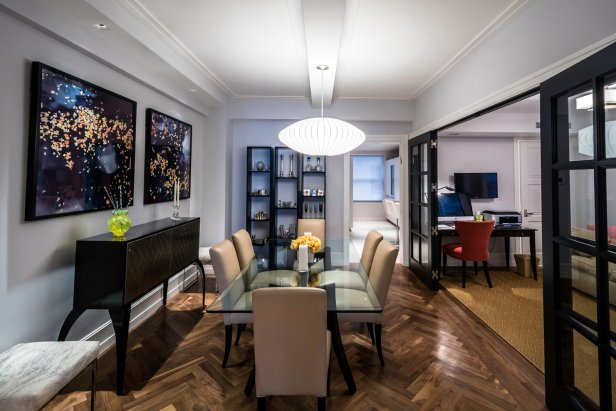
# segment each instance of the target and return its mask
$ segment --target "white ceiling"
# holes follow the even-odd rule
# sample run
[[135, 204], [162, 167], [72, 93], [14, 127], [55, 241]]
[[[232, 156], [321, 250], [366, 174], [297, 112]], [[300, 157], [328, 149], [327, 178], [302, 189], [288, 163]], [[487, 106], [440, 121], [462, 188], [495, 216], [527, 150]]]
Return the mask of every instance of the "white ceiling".
[[317, 64], [327, 64], [331, 69], [324, 74], [325, 103], [329, 103], [332, 97], [403, 100], [412, 98], [443, 73], [519, 8], [527, 0], [442, 0], [436, 1], [414, 0], [238, 0], [231, 1], [209, 0], [185, 0], [181, 2], [164, 0], [122, 0], [147, 15], [150, 24], [185, 49], [220, 82], [232, 97], [256, 96], [295, 97], [312, 97], [314, 106], [320, 105], [321, 89], [321, 73], [315, 70]]
[[[135, 60], [159, 57], [159, 67], [148, 64], [152, 71], [175, 70], [177, 77], [187, 81], [173, 81], [185, 85], [210, 106], [219, 103], [222, 97], [266, 97], [311, 99], [313, 107], [319, 107], [322, 93], [326, 108], [336, 99], [411, 100], [428, 87], [532, 0], [201, 0], [56, 0], [52, 3], [45, 0], [0, 0], [0, 4], [58, 34], [80, 47], [98, 54], [82, 40], [90, 37], [90, 33], [78, 34], [76, 29], [96, 31], [91, 22], [106, 23], [111, 30], [96, 33], [97, 37], [107, 37], [110, 46], [98, 55], [103, 60], [109, 52]], [[317, 64], [327, 64], [330, 69], [323, 74], [316, 69]]]

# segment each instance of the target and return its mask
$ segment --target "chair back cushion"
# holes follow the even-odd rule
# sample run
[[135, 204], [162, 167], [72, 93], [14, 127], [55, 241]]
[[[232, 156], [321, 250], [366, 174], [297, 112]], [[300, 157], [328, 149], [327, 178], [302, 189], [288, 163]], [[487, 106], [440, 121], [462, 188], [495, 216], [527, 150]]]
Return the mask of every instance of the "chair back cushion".
[[322, 244], [325, 242], [325, 219], [298, 219], [297, 236], [302, 236], [306, 232], [311, 232], [313, 236], [317, 237], [321, 240]]
[[398, 249], [387, 240], [382, 240], [377, 247], [372, 264], [369, 280], [375, 292], [381, 306], [383, 309], [385, 305], [393, 271], [398, 253]]
[[374, 256], [378, 245], [383, 240], [383, 236], [377, 230], [372, 230], [368, 232], [365, 240], [360, 260], [361, 265], [365, 271], [367, 275], [370, 275], [370, 271]]
[[246, 266], [255, 256], [254, 250], [252, 245], [252, 241], [249, 233], [245, 229], [241, 229], [232, 235], [232, 240], [240, 267], [243, 270]]
[[254, 343], [256, 375], [255, 382], [257, 396], [280, 395], [304, 395], [327, 396], [327, 376], [329, 360], [327, 322], [327, 298], [325, 290], [317, 288], [291, 287], [259, 288], [253, 292]]
[[462, 245], [462, 249], [461, 256], [463, 260], [470, 261], [487, 261], [489, 256], [488, 245], [492, 231], [493, 231], [495, 222], [493, 221], [455, 221], [455, 229], [459, 234]]
[[210, 249], [210, 255], [214, 273], [219, 291], [223, 291], [240, 272], [240, 267], [234, 247], [230, 240], [225, 240], [217, 244]]

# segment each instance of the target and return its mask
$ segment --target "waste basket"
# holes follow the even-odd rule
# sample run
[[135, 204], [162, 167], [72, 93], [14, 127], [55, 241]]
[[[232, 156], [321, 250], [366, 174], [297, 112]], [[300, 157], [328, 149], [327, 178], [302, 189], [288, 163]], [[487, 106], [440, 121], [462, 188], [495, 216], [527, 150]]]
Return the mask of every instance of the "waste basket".
[[[514, 254], [515, 261], [516, 263], [517, 271], [521, 276], [526, 277], [533, 277], [531, 262], [531, 256], [527, 254]], [[536, 263], [538, 267], [540, 258], [536, 256]]]

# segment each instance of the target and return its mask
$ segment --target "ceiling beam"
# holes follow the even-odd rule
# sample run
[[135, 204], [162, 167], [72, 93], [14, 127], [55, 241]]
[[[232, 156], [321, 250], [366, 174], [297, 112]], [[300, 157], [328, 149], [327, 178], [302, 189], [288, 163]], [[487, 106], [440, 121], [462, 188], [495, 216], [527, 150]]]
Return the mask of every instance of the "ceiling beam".
[[[346, 0], [303, 0], [303, 6], [304, 28], [310, 89], [312, 106], [316, 108], [321, 106], [321, 95], [323, 95], [323, 103], [326, 108], [331, 106], [335, 81], [345, 16]], [[320, 71], [316, 67], [322, 64], [329, 66], [328, 71]]]

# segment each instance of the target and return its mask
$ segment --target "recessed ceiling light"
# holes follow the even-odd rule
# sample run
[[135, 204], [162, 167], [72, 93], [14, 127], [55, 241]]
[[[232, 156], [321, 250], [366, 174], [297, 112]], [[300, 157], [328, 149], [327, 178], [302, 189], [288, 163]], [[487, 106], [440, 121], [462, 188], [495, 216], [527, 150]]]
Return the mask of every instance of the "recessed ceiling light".
[[109, 26], [105, 25], [107, 24], [100, 23], [96, 23], [98, 24], [94, 24], [94, 27], [99, 30], [102, 31], [106, 30], [110, 30]]
[[194, 88], [192, 88], [188, 90], [191, 92], [195, 92], [198, 90]]

